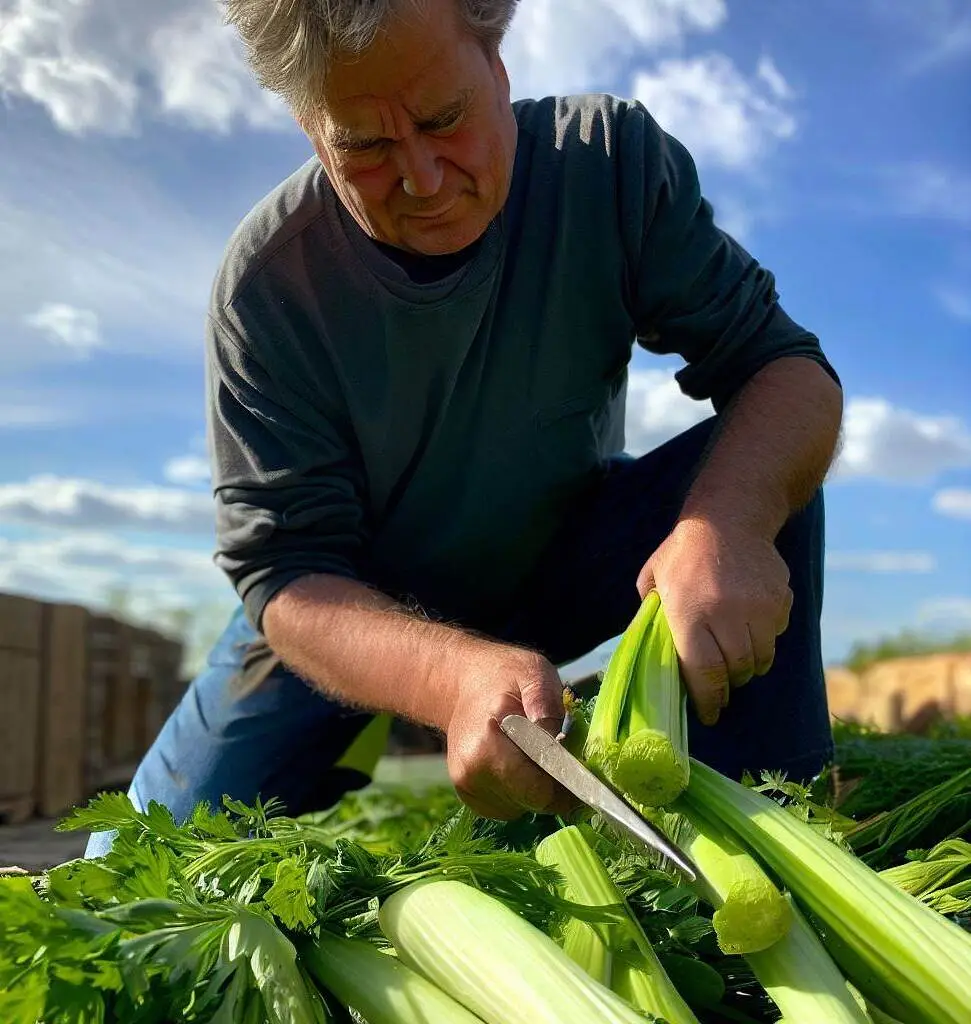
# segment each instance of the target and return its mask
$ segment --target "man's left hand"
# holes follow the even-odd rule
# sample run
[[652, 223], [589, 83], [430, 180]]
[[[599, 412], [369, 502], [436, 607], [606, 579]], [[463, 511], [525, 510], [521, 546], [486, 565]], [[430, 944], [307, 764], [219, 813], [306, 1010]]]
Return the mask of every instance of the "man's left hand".
[[727, 703], [731, 689], [769, 671], [774, 659], [776, 638], [787, 628], [793, 596], [789, 586], [789, 570], [772, 541], [744, 527], [716, 524], [706, 519], [694, 518], [680, 521], [643, 567], [636, 583], [642, 599], [652, 589], [658, 590], [680, 660], [682, 677], [701, 722], [713, 726]]

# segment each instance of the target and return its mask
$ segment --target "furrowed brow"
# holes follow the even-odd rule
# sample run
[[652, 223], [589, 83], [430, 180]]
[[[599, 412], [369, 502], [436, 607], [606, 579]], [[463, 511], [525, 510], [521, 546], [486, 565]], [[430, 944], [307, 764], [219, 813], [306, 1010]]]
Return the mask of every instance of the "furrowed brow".
[[382, 140], [377, 136], [371, 136], [354, 133], [341, 125], [332, 123], [327, 128], [325, 133], [328, 141], [335, 148], [342, 151], [352, 151], [366, 149]]
[[471, 104], [474, 94], [474, 90], [470, 88], [461, 91], [457, 98], [435, 112], [427, 116], [416, 120], [416, 126], [421, 130], [432, 130], [449, 125], [454, 119], [466, 111]]
[[[474, 90], [469, 88], [462, 90], [456, 98], [429, 115], [417, 117], [414, 123], [420, 131], [433, 131], [447, 126], [466, 111], [471, 104], [474, 97]], [[350, 152], [367, 149], [384, 141], [382, 136], [355, 133], [339, 123], [331, 122], [324, 131], [327, 141], [338, 150]]]

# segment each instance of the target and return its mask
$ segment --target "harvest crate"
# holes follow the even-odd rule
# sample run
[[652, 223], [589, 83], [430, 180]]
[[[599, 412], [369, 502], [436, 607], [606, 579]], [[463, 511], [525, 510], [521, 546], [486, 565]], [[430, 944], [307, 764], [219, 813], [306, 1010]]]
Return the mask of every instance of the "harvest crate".
[[180, 674], [183, 648], [181, 644], [150, 629], [134, 626], [107, 615], [90, 615], [89, 622], [87, 761], [85, 767], [85, 790], [89, 794], [101, 788], [126, 786], [138, 762], [151, 744], [184, 688]]
[[41, 662], [41, 690], [36, 799], [38, 813], [50, 817], [60, 815], [82, 800], [84, 792], [85, 731], [88, 665], [88, 611], [80, 606], [68, 604], [48, 604], [44, 610], [44, 641]]
[[89, 663], [84, 775], [86, 791], [91, 792], [99, 788], [118, 784], [133, 770], [136, 753], [135, 719], [136, 701], [131, 678], [130, 625], [107, 615], [91, 615], [89, 619], [88, 644]]
[[36, 756], [38, 735], [41, 680], [40, 656], [43, 626], [43, 606], [41, 602], [12, 595], [0, 594], [0, 820], [17, 823], [27, 820], [34, 812], [37, 766]]
[[156, 635], [153, 646], [153, 672], [146, 717], [147, 740], [149, 745], [154, 741], [169, 715], [179, 702], [186, 688], [187, 683], [182, 674], [182, 664], [184, 651], [182, 643], [165, 636]]
[[154, 632], [144, 628], [131, 627], [129, 634], [130, 680], [132, 702], [130, 707], [131, 717], [131, 726], [127, 739], [129, 743], [129, 756], [140, 757], [148, 748], [153, 737], [149, 735], [149, 722], [153, 685], [156, 673], [155, 668], [155, 647], [157, 636]]

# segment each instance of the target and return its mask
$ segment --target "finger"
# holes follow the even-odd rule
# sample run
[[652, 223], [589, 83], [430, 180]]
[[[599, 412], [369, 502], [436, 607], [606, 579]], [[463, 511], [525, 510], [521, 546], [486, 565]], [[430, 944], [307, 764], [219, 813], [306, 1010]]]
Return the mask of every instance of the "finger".
[[681, 644], [676, 644], [680, 660], [682, 677], [699, 719], [704, 725], [713, 725], [717, 722], [720, 711], [728, 702], [729, 677], [724, 657], [714, 636], [706, 626], [692, 631]]
[[520, 689], [523, 712], [525, 716], [553, 734], [557, 734], [562, 724], [565, 712], [563, 697], [564, 687], [556, 668], [542, 658], [534, 669], [520, 679]]
[[564, 817], [569, 817], [584, 806], [582, 802], [567, 790], [557, 785], [555, 789], [554, 799], [548, 807], [544, 808], [542, 813]]
[[785, 592], [784, 603], [779, 623], [776, 630], [776, 634], [780, 635], [785, 632], [788, 627], [794, 600], [794, 595], [792, 589], [787, 587]]
[[729, 683], [730, 687], [739, 687], [750, 681], [754, 674], [755, 658], [750, 634], [748, 628], [734, 629], [730, 633], [726, 627], [721, 628], [717, 626], [712, 630], [727, 667]]
[[750, 624], [748, 625], [755, 662], [754, 675], [761, 677], [768, 673], [774, 661], [776, 637], [771, 627], [767, 629], [763, 624]]
[[519, 818], [524, 812], [524, 808], [510, 801], [499, 798], [493, 794], [485, 795], [458, 787], [456, 787], [456, 793], [462, 802], [478, 816], [495, 820], [510, 821]]
[[636, 581], [636, 588], [642, 602], [651, 591], [656, 585], [652, 567], [649, 561], [641, 570]]
[[[502, 795], [502, 799], [527, 810], [542, 812], [556, 801], [557, 784], [551, 776], [540, 768], [511, 740], [501, 730], [494, 718], [490, 723], [491, 741], [496, 754], [488, 760], [491, 765], [490, 780]], [[550, 728], [558, 730], [560, 721]]]

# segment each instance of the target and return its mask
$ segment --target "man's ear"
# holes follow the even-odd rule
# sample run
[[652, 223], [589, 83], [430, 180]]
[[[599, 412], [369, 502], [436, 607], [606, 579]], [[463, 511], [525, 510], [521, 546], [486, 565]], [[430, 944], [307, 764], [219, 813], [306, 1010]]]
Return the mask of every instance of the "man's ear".
[[498, 48], [496, 48], [492, 55], [492, 61], [495, 74], [502, 88], [504, 98], [508, 98], [511, 93], [511, 87], [509, 75]]
[[293, 115], [298, 126], [307, 137], [318, 157], [321, 161], [326, 163], [325, 158], [325, 152], [321, 142], [322, 134], [319, 122], [315, 117], [304, 115], [299, 116]]
[[310, 142], [314, 151], [323, 167], [329, 174], [331, 169], [330, 157], [322, 141], [322, 137], [319, 130], [309, 130], [303, 123], [298, 121], [298, 123]]

